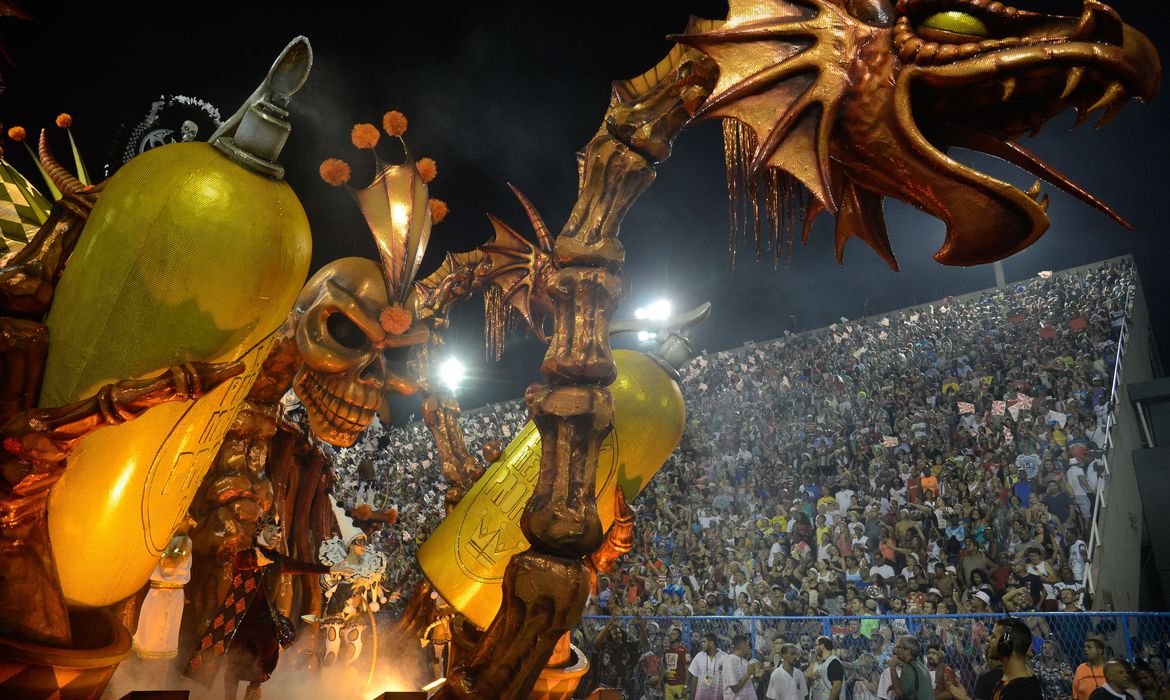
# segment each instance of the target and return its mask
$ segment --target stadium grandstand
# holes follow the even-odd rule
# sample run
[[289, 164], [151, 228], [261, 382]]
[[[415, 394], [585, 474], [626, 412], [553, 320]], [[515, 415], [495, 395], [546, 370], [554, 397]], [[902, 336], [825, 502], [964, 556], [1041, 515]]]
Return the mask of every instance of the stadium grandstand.
[[[682, 373], [689, 420], [680, 446], [636, 501], [636, 545], [609, 575], [601, 576], [573, 641], [594, 660], [582, 692], [608, 685], [629, 698], [663, 698], [669, 684], [687, 681], [686, 660], [699, 654], [708, 632], [725, 653], [742, 634], [758, 677], [753, 697], [769, 697], [769, 675], [780, 663], [785, 643], [794, 645], [801, 670], [818, 663], [817, 638], [827, 638], [844, 671], [842, 699], [892, 697], [882, 685], [900, 635], [913, 635], [927, 651], [937, 687], [977, 697], [976, 681], [988, 667], [988, 637], [995, 621], [1007, 612], [1026, 622], [1033, 635], [1033, 669], [1048, 698], [1072, 698], [1079, 668], [1101, 654], [1134, 660], [1154, 688], [1169, 687], [1170, 625], [1164, 616], [1114, 612], [1161, 609], [1160, 587], [1143, 582], [1143, 512], [1130, 453], [1144, 443], [1126, 399], [1125, 385], [1152, 378], [1152, 352], [1139, 281], [1129, 258], [1118, 258], [1009, 285], [697, 357]], [[418, 422], [395, 428], [372, 427], [363, 442], [337, 453], [336, 495], [348, 508], [362, 503], [399, 508], [399, 524], [374, 534], [374, 546], [394, 554], [390, 588], [408, 596], [418, 578], [412, 552], [441, 520], [444, 488], [428, 430]], [[465, 412], [462, 424], [473, 452], [489, 439], [510, 440], [527, 419], [523, 403], [514, 401]]]

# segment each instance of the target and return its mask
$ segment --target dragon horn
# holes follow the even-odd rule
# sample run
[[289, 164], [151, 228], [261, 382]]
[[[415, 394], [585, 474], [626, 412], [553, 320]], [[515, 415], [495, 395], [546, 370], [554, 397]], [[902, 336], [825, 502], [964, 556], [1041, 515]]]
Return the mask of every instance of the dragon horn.
[[510, 183], [507, 183], [512, 192], [518, 199], [522, 205], [535, 231], [540, 247], [546, 252], [551, 253], [553, 249], [553, 239], [546, 224], [534, 206], [519, 189]]
[[86, 188], [84, 184], [58, 163], [51, 151], [47, 141], [46, 130], [42, 129], [38, 145], [38, 157], [47, 175], [55, 186], [63, 193], [76, 193]]

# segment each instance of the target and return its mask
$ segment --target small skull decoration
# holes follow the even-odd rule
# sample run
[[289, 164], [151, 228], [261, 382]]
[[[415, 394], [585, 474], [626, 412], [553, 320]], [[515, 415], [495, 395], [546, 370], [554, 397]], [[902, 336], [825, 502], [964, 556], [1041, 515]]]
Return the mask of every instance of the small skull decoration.
[[362, 258], [344, 258], [328, 264], [312, 277], [304, 288], [293, 310], [295, 338], [303, 363], [294, 380], [294, 390], [305, 406], [313, 433], [330, 444], [344, 447], [351, 446], [381, 408], [387, 416], [390, 394], [409, 395], [418, 391], [418, 382], [405, 374], [406, 361], [411, 350], [428, 342], [429, 330], [415, 320], [410, 299], [403, 305], [389, 302], [382, 270], [376, 262]]

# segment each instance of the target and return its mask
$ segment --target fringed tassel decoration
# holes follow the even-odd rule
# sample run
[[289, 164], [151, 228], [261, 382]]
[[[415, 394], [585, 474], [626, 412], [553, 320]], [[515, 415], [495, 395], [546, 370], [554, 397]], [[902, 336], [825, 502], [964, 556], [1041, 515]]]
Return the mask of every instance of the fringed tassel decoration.
[[746, 238], [749, 226], [754, 233], [756, 259], [760, 261], [765, 244], [763, 232], [767, 233], [767, 244], [772, 247], [774, 265], [779, 266], [785, 250], [790, 263], [796, 225], [808, 215], [808, 193], [793, 176], [774, 168], [769, 168], [755, 178], [749, 175], [750, 158], [759, 145], [752, 131], [737, 120], [724, 118], [723, 129], [726, 173], [729, 202], [729, 254], [731, 266], [734, 268], [740, 233]]
[[502, 290], [497, 285], [490, 285], [484, 292], [485, 346], [486, 357], [498, 361], [502, 358], [506, 337], [512, 329], [511, 308], [505, 301]]

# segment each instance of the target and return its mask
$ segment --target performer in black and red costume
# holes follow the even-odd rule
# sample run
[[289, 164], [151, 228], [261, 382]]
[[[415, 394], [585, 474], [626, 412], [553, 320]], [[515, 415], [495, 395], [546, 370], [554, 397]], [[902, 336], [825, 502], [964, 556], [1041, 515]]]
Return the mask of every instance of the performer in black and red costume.
[[199, 639], [200, 646], [188, 662], [183, 674], [209, 686], [214, 679], [222, 657], [227, 662], [224, 674], [225, 700], [236, 700], [239, 682], [249, 682], [244, 700], [259, 700], [261, 683], [269, 679], [277, 664], [280, 649], [289, 647], [297, 638], [293, 623], [272, 604], [276, 586], [282, 574], [323, 574], [331, 572], [329, 567], [315, 563], [299, 561], [276, 551], [283, 535], [279, 521], [262, 518], [257, 529], [255, 547], [235, 553], [233, 582], [222, 604]]

